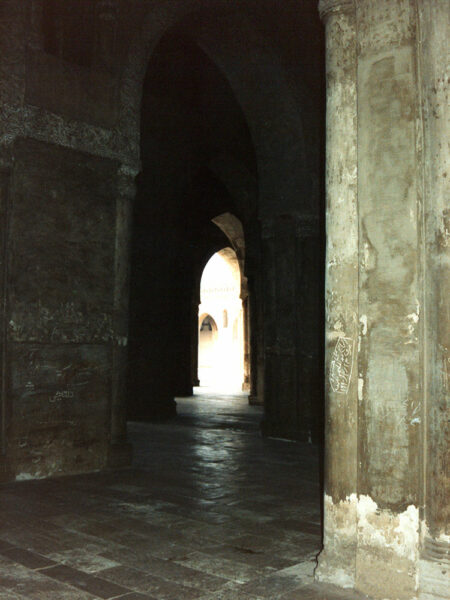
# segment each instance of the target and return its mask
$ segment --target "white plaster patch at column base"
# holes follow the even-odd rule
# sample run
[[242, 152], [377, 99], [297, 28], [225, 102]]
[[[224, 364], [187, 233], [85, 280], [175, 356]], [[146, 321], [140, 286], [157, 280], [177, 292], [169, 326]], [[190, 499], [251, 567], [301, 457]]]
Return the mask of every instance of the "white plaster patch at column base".
[[417, 598], [418, 578], [417, 568], [419, 547], [419, 510], [411, 504], [403, 513], [397, 514], [387, 509], [380, 509], [369, 496], [352, 494], [344, 500], [334, 504], [331, 496], [325, 495], [324, 549], [319, 557], [318, 566], [315, 573], [315, 580], [348, 588], [353, 587], [379, 600], [413, 600]]
[[417, 566], [419, 546], [419, 512], [416, 506], [410, 505], [404, 512], [397, 514], [387, 509], [380, 509], [370, 497], [362, 495], [358, 500], [357, 508], [358, 518], [358, 544], [356, 563], [356, 588], [372, 597], [384, 600], [411, 600], [417, 598]]
[[355, 584], [356, 529], [357, 509], [357, 494], [353, 494], [345, 500], [335, 504], [330, 495], [325, 495], [324, 502], [325, 513], [324, 526], [324, 548], [319, 557], [317, 567], [315, 571], [315, 579], [320, 582], [333, 584], [345, 588], [353, 588]]
[[395, 514], [385, 509], [379, 509], [376, 503], [369, 496], [361, 495], [358, 501], [357, 509], [358, 519], [358, 543], [382, 549], [387, 548], [391, 549], [398, 555], [413, 561], [417, 561], [419, 544], [419, 510], [411, 504], [403, 513]]

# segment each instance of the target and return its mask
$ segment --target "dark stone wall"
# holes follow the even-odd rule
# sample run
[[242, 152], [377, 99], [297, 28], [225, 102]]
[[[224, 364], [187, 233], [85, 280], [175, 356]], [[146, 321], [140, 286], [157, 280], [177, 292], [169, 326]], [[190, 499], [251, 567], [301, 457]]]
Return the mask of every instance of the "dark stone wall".
[[[311, 309], [322, 274], [316, 266], [317, 248], [297, 235], [278, 240], [266, 262], [261, 232], [271, 220], [286, 217], [296, 223], [301, 215], [318, 222], [321, 207], [320, 166], [323, 125], [323, 70], [321, 64], [322, 33], [314, 0], [300, 4], [293, 0], [280, 4], [272, 0], [246, 2], [245, 9], [220, 0], [147, 3], [139, 0], [93, 3], [88, 26], [82, 29], [81, 3], [37, 0], [27, 3], [5, 0], [0, 4], [0, 223], [0, 294], [2, 317], [0, 348], [2, 362], [1, 413], [3, 454], [0, 463], [2, 478], [37, 476], [87, 470], [127, 460], [125, 418], [154, 418], [174, 413], [174, 396], [190, 393], [195, 382], [196, 307], [201, 270], [213, 253], [231, 243], [210, 220], [225, 212], [233, 213], [243, 224], [247, 258], [243, 266], [249, 284], [252, 401], [267, 404], [266, 433], [303, 438], [309, 437], [317, 405], [311, 393], [320, 359], [321, 315]], [[284, 336], [277, 331], [282, 320], [298, 324], [289, 335], [290, 361], [284, 361]], [[275, 280], [287, 301], [274, 300], [269, 291]], [[132, 250], [130, 311], [128, 305], [130, 246]], [[136, 192], [132, 240], [130, 245], [132, 200]], [[136, 190], [132, 182], [141, 168]]]
[[118, 166], [116, 162], [29, 139], [16, 140], [9, 190], [6, 238], [7, 263], [6, 334], [6, 452], [17, 476], [36, 476], [104, 467], [109, 434], [111, 387], [111, 348], [114, 340], [113, 309], [116, 173]]

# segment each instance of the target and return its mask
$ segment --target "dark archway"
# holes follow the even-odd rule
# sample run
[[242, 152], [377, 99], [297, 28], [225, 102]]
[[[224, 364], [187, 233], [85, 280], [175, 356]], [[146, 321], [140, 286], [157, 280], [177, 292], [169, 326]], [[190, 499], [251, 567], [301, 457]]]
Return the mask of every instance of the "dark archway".
[[[244, 326], [244, 306], [241, 292], [242, 286], [241, 266], [234, 248], [227, 247], [213, 254], [208, 261], [203, 270], [200, 283], [199, 330], [198, 374], [200, 385], [211, 387], [218, 393], [241, 392], [245, 388], [244, 383], [245, 371], [244, 367], [245, 359]], [[206, 336], [202, 334], [204, 322], [203, 317], [207, 313], [216, 323], [217, 335], [213, 346]]]
[[234, 214], [241, 225], [242, 235], [249, 215], [255, 214], [256, 208], [248, 196], [236, 197], [222, 181], [220, 164], [239, 165], [241, 172], [250, 173], [256, 181], [256, 160], [247, 122], [229, 84], [217, 68], [195, 42], [175, 32], [169, 32], [162, 38], [149, 63], [143, 97], [141, 142], [142, 166], [134, 212], [128, 384], [129, 388], [128, 416], [132, 419], [148, 419], [171, 416], [175, 411], [175, 396], [191, 395], [196, 381], [196, 335], [199, 294], [197, 287], [198, 274], [211, 254], [229, 244], [229, 238], [211, 220], [219, 215]]
[[[320, 157], [323, 139], [321, 74], [311, 74], [308, 61], [320, 45], [321, 30], [316, 16], [306, 4], [302, 16], [311, 28], [301, 43], [280, 40], [274, 27], [267, 24], [267, 31], [256, 31], [250, 14], [229, 9], [219, 3], [195, 9], [188, 2], [183, 10], [167, 13], [158, 24], [147, 22], [134, 48], [141, 58], [151, 54], [143, 88], [141, 118], [141, 147], [142, 169], [136, 203], [132, 277], [130, 338], [129, 417], [150, 418], [175, 414], [175, 395], [189, 395], [196, 381], [193, 336], [194, 311], [198, 302], [194, 286], [195, 274], [203, 258], [224, 244], [222, 235], [211, 230], [213, 217], [229, 213], [241, 220], [246, 241], [245, 277], [248, 281], [251, 328], [249, 336], [252, 358], [251, 402], [265, 404], [264, 434], [306, 440], [321, 439], [323, 404], [323, 231], [321, 227], [323, 212]], [[164, 349], [158, 346], [160, 324], [166, 321], [167, 310], [178, 318], [171, 321], [174, 331]], [[293, 49], [306, 59], [293, 75], [286, 67]], [[289, 7], [280, 16], [285, 26], [291, 18], [304, 27]], [[135, 71], [135, 80], [129, 82], [132, 88], [141, 75]]]

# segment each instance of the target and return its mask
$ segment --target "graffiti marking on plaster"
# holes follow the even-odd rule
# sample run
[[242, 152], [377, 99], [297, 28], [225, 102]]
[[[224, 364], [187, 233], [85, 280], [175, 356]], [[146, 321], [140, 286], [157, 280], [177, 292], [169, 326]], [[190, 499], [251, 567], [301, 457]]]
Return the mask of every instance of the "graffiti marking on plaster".
[[361, 332], [364, 337], [367, 333], [368, 329], [368, 322], [367, 315], [361, 315], [360, 319], [359, 320], [362, 326], [362, 330]]
[[330, 384], [333, 392], [346, 394], [348, 391], [351, 378], [352, 368], [353, 340], [342, 336], [338, 338], [333, 354], [330, 366]]
[[55, 394], [54, 396], [49, 396], [49, 401], [52, 403], [62, 399], [73, 398], [74, 398], [74, 392], [70, 390], [58, 390]]

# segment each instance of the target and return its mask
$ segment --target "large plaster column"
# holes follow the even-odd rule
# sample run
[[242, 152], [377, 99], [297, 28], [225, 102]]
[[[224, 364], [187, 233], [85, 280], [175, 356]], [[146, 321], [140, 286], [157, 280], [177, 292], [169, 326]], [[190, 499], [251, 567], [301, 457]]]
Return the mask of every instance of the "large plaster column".
[[356, 25], [354, 3], [350, 0], [322, 0], [318, 6], [326, 27], [327, 113], [326, 146], [326, 231], [327, 239], [326, 262], [326, 328], [325, 355], [326, 399], [325, 432], [326, 443], [325, 456], [324, 549], [320, 556], [316, 576], [317, 580], [353, 588], [356, 576], [356, 556], [357, 522], [356, 507], [352, 501], [357, 491], [357, 416], [358, 412], [356, 359], [358, 336], [358, 229], [357, 206], [357, 135], [356, 46]]
[[448, 418], [450, 390], [450, 323], [449, 319], [450, 285], [450, 196], [449, 183], [450, 171], [448, 143], [449, 138], [448, 57], [448, 34], [450, 27], [450, 12], [447, 0], [420, 0], [418, 4], [419, 28], [418, 51], [421, 86], [423, 135], [424, 195], [424, 285], [423, 304], [425, 345], [424, 350], [425, 367], [424, 408], [423, 412], [425, 449], [424, 466], [424, 487], [423, 500], [425, 507], [422, 524], [422, 537], [419, 573], [419, 599], [426, 600], [450, 597], [449, 579], [450, 523], [448, 516], [448, 504], [450, 496], [448, 469]]
[[[357, 413], [348, 413], [348, 403], [340, 403], [333, 394], [347, 368], [341, 364], [344, 344], [340, 353], [328, 348], [327, 373], [332, 390], [328, 390], [325, 525], [325, 545], [317, 573], [318, 579], [353, 586], [374, 598], [404, 600], [448, 597], [445, 560], [449, 541], [446, 521], [445, 426], [448, 397], [448, 302], [449, 292], [447, 160], [445, 109], [448, 80], [445, 61], [448, 24], [448, 4], [437, 0], [429, 2], [360, 0], [356, 3], [357, 59], [357, 106], [352, 109], [357, 118], [358, 252], [357, 293], [345, 297], [345, 304], [359, 319], [357, 378]], [[341, 77], [354, 77], [354, 67], [345, 68], [344, 54], [350, 49], [345, 35], [351, 12], [339, 13], [338, 2], [321, 2], [327, 25], [328, 95], [327, 183], [328, 189], [327, 344], [330, 330], [330, 293], [348, 294], [351, 287], [345, 276], [333, 278], [330, 270], [339, 238], [329, 206], [342, 207], [338, 190], [343, 180], [344, 168], [330, 169], [344, 159], [345, 152], [333, 154], [345, 129], [338, 120], [346, 108]], [[346, 433], [340, 420], [345, 417], [350, 426], [357, 415], [357, 447], [356, 428]], [[346, 182], [344, 188], [352, 191], [352, 185]], [[346, 476], [353, 471], [353, 482]]]

